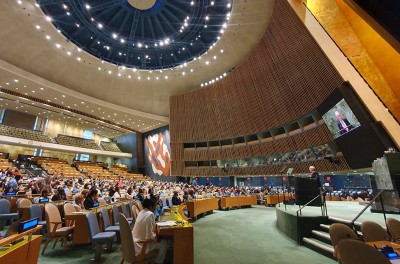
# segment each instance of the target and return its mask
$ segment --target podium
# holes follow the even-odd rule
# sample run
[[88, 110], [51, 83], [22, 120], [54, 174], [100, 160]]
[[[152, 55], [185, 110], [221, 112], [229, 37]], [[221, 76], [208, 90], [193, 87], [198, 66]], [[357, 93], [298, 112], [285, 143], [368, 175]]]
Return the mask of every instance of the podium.
[[[295, 201], [297, 205], [304, 205], [320, 194], [320, 190], [316, 180], [311, 178], [297, 177], [295, 177]], [[318, 198], [309, 204], [309, 206], [321, 206], [322, 204], [321, 198]]]

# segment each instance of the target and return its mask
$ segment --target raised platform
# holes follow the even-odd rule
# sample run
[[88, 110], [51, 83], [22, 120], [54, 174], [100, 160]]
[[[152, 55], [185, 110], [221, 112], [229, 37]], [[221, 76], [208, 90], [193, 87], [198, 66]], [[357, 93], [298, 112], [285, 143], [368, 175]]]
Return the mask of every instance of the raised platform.
[[[276, 206], [277, 226], [280, 231], [295, 241], [301, 241], [301, 238], [309, 236], [314, 229], [318, 229], [321, 224], [329, 224], [333, 222], [346, 222], [350, 223], [357, 214], [362, 211], [365, 205], [361, 205], [357, 202], [341, 201], [327, 201], [327, 206], [328, 216], [322, 216], [321, 209], [320, 207], [307, 207], [302, 210], [302, 214], [297, 219], [297, 211], [299, 210], [299, 206], [295, 205], [286, 205], [286, 210], [284, 205], [281, 203]], [[372, 213], [368, 208], [361, 217], [356, 221], [358, 225], [367, 220], [374, 221], [385, 227], [385, 221], [382, 213]], [[400, 220], [400, 215], [394, 214], [390, 214], [386, 216]]]

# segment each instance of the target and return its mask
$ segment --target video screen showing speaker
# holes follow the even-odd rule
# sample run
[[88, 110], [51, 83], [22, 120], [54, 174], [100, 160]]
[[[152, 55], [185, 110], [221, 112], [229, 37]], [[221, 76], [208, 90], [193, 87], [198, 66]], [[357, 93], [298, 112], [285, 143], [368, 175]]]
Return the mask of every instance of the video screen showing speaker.
[[382, 156], [389, 147], [397, 149], [380, 122], [373, 119], [373, 118], [349, 82], [344, 82], [330, 95], [321, 103], [317, 109], [328, 129], [334, 137], [337, 148], [336, 152], [338, 152], [342, 154], [350, 168], [355, 169], [371, 167], [374, 160]]
[[362, 125], [360, 123], [353, 112], [350, 108], [345, 99], [342, 99], [333, 107], [324, 114], [322, 116], [323, 119], [332, 135], [337, 138]]

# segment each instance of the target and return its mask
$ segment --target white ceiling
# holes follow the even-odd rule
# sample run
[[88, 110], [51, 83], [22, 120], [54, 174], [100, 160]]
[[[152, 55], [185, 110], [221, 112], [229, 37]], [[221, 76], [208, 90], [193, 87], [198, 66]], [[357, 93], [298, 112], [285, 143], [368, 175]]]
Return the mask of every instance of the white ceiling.
[[219, 41], [205, 54], [196, 60], [176, 68], [162, 71], [136, 71], [105, 63], [78, 48], [57, 31], [51, 22], [47, 21], [40, 8], [35, 5], [35, 0], [1, 0], [0, 5], [0, 85], [4, 88], [72, 108], [108, 121], [123, 125], [140, 132], [145, 132], [168, 124], [169, 108], [169, 96], [200, 88], [200, 85], [228, 72], [241, 63], [258, 43], [266, 29], [267, 24], [271, 16], [275, 0], [234, 0], [233, 10], [224, 33]]

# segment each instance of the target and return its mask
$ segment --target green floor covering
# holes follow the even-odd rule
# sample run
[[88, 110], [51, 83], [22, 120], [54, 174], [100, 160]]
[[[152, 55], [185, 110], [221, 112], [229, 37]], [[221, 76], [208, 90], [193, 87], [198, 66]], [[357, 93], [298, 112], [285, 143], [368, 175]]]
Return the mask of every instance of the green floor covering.
[[[199, 219], [194, 224], [194, 234], [195, 255], [194, 259], [196, 264], [233, 263], [282, 264], [286, 263], [329, 264], [338, 263], [307, 248], [298, 245], [291, 240], [287, 238], [277, 230], [275, 225], [276, 217], [275, 208], [269, 208], [262, 206], [256, 206], [252, 208], [227, 211], [216, 211], [212, 214]], [[54, 251], [52, 248], [52, 242], [46, 251], [45, 255], [39, 257], [39, 263], [72, 263], [95, 263], [90, 260], [94, 255], [94, 251], [90, 251], [90, 247], [86, 246], [81, 248], [69, 246], [64, 254], [59, 243]], [[117, 263], [121, 260], [120, 245], [115, 243], [113, 253], [102, 253], [102, 263]]]

